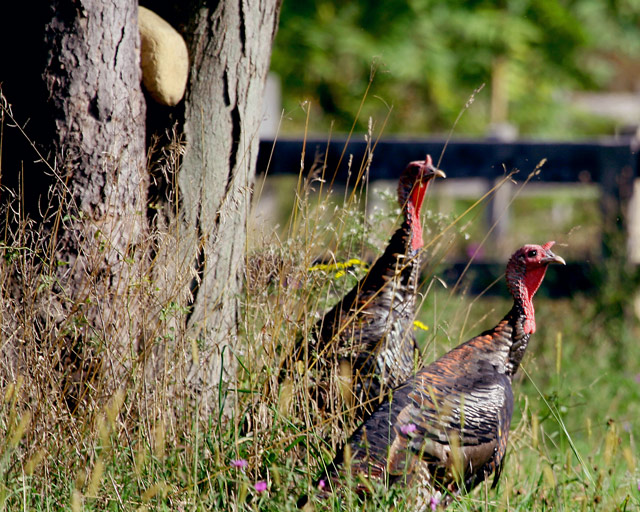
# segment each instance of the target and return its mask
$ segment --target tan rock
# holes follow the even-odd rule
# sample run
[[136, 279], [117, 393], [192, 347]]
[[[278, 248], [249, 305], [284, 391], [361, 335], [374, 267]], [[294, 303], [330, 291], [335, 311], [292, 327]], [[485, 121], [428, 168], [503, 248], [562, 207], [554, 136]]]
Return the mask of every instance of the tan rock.
[[142, 78], [143, 84], [154, 100], [164, 105], [175, 106], [184, 96], [188, 75], [188, 53], [186, 43], [180, 34], [165, 20], [147, 8], [139, 7], [138, 21], [141, 38], [141, 54]]

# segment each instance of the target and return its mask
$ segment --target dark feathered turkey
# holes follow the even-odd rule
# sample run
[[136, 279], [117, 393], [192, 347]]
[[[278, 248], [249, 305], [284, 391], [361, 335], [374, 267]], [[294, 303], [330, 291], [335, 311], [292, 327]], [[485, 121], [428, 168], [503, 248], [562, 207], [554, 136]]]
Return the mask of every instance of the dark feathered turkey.
[[355, 395], [352, 400], [354, 417], [359, 420], [372, 410], [386, 390], [403, 382], [421, 365], [415, 363], [419, 355], [412, 328], [415, 315], [417, 285], [419, 277], [423, 239], [419, 214], [429, 182], [436, 176], [445, 177], [444, 173], [434, 167], [431, 157], [427, 155], [426, 160], [411, 162], [401, 175], [398, 188], [398, 199], [403, 211], [404, 221], [391, 239], [386, 249], [356, 286], [317, 323], [307, 344], [299, 342], [294, 358], [306, 361], [306, 368], [317, 367], [321, 381], [336, 375], [338, 365], [348, 363], [352, 380], [350, 388]]
[[[351, 470], [360, 492], [365, 493], [371, 487], [366, 481], [377, 480], [390, 484], [401, 481], [415, 489], [417, 498], [416, 510], [424, 510], [437, 501], [444, 508], [459, 492], [468, 491], [494, 473], [494, 485], [498, 478], [507, 443], [513, 407], [512, 380], [526, 349], [530, 336], [536, 330], [532, 298], [542, 281], [549, 263], [564, 263], [563, 259], [551, 251], [552, 241], [543, 246], [526, 245], [514, 253], [507, 265], [506, 280], [514, 301], [513, 307], [497, 326], [464, 343], [422, 369], [392, 392], [392, 399], [384, 401], [367, 421], [357, 429], [348, 442]], [[345, 471], [344, 452], [340, 452], [319, 484], [318, 496], [325, 496], [342, 483]]]

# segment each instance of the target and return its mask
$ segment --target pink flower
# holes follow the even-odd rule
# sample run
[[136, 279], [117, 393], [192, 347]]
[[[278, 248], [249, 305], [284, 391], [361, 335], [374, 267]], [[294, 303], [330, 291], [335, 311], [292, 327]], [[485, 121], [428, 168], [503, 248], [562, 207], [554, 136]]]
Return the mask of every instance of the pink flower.
[[242, 469], [247, 468], [248, 464], [247, 460], [243, 459], [235, 459], [230, 462], [231, 467]]
[[436, 511], [438, 505], [440, 501], [439, 497], [433, 496], [430, 499], [430, 507], [432, 511]]
[[402, 434], [407, 435], [415, 432], [417, 429], [416, 425], [412, 423], [402, 425], [400, 429], [402, 433]]
[[321, 491], [322, 490], [326, 487], [326, 483], [325, 479], [320, 479], [318, 483], [318, 487]]
[[466, 253], [468, 258], [473, 258], [480, 261], [484, 259], [485, 252], [483, 246], [477, 243], [471, 242], [473, 243], [469, 243], [466, 249]]
[[267, 489], [267, 482], [265, 481], [259, 481], [255, 483], [254, 487], [256, 492], [260, 493], [266, 491]]

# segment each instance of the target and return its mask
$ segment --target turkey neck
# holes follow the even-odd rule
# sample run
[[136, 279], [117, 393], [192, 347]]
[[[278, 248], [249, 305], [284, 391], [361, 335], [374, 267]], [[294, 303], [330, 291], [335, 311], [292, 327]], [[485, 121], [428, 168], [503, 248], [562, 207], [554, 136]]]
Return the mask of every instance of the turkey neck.
[[425, 193], [427, 188], [427, 184], [418, 183], [414, 188], [403, 210], [404, 220], [402, 224], [393, 235], [384, 253], [379, 259], [390, 278], [400, 277], [396, 291], [407, 294], [404, 298], [405, 301], [414, 297], [417, 288], [421, 259], [421, 249], [424, 245], [422, 234], [422, 228], [419, 216]]
[[508, 289], [513, 297], [514, 303], [512, 308], [505, 318], [512, 329], [508, 344], [508, 357], [506, 366], [507, 374], [513, 376], [516, 372], [527, 348], [530, 337], [536, 330], [535, 313], [533, 302], [533, 297], [540, 285], [546, 273], [547, 265], [542, 265], [526, 269], [525, 264], [513, 257], [507, 266], [506, 277]]
[[424, 244], [422, 236], [422, 228], [419, 216], [421, 207], [428, 184], [424, 182], [415, 184], [403, 208], [404, 220], [402, 224], [393, 235], [383, 254], [376, 262], [369, 273], [371, 277], [365, 277], [366, 281], [381, 274], [387, 274], [387, 279], [399, 279], [394, 291], [408, 294], [404, 299], [412, 297], [416, 291], [421, 259], [421, 249]]
[[[360, 281], [334, 308], [330, 314], [337, 315], [342, 311], [350, 311], [358, 307], [358, 300], [373, 301], [386, 311], [395, 311], [394, 303], [401, 302], [407, 306], [404, 310], [409, 311], [415, 301], [415, 296], [419, 275], [421, 256], [420, 248], [423, 246], [422, 231], [419, 215], [420, 208], [415, 207], [416, 201], [420, 205], [427, 187], [426, 183], [416, 185], [413, 190], [407, 192], [406, 196], [400, 193], [399, 198], [400, 203], [406, 197], [403, 207], [404, 219], [402, 224], [392, 236], [384, 252], [374, 263], [367, 274]], [[333, 331], [335, 321], [325, 319], [322, 336], [326, 339], [330, 339], [334, 335]]]
[[[415, 226], [409, 216], [405, 216], [405, 220], [392, 236], [384, 252], [375, 262], [368, 272], [354, 288], [337, 304], [329, 315], [337, 316], [364, 307], [368, 309], [379, 308], [385, 314], [380, 318], [386, 318], [389, 311], [394, 312], [399, 309], [407, 312], [407, 324], [413, 321], [412, 311], [416, 293], [420, 267], [420, 250], [413, 251], [415, 232]], [[324, 320], [322, 338], [330, 339], [335, 335], [333, 331], [336, 320], [329, 318]], [[365, 302], [368, 306], [364, 306], [358, 302]], [[402, 308], [397, 307], [399, 303], [404, 304]], [[418, 229], [420, 224], [418, 220]]]
[[[403, 224], [396, 230], [383, 253], [374, 264], [369, 273], [364, 279], [361, 289], [370, 286], [378, 288], [382, 287], [381, 293], [389, 292], [395, 295], [399, 293], [404, 301], [413, 299], [417, 288], [421, 259], [420, 250], [414, 249], [416, 236], [415, 226], [409, 218], [405, 218]], [[422, 239], [418, 220], [418, 231], [421, 244]], [[383, 284], [389, 281], [395, 281], [393, 286]]]
[[422, 228], [419, 216], [428, 185], [428, 183], [419, 182], [415, 184], [404, 209], [405, 221], [408, 225], [410, 240], [411, 254], [415, 255], [424, 245], [422, 234]]

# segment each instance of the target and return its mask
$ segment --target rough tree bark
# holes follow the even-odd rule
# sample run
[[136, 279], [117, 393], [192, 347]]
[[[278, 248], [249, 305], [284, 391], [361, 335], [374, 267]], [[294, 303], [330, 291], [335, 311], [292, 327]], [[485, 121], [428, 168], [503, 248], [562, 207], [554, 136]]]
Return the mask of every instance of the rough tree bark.
[[[67, 358], [62, 364], [86, 371], [82, 364], [100, 351], [116, 377], [124, 374], [140, 351], [156, 345], [147, 376], [164, 367], [170, 356], [179, 368], [180, 346], [170, 347], [171, 336], [150, 336], [145, 330], [153, 313], [141, 310], [130, 275], [141, 252], [138, 245], [145, 232], [145, 205], [148, 178], [144, 171], [144, 107], [140, 90], [136, 3], [132, 0], [70, 2], [59, 0], [49, 6], [15, 5], [9, 18], [20, 25], [21, 41], [0, 34], [4, 48], [18, 45], [22, 53], [9, 55], [10, 65], [0, 67], [3, 88], [17, 113], [33, 119], [26, 132], [34, 136], [41, 147], [49, 148], [57, 163], [56, 181], [66, 191], [63, 214], [53, 217], [49, 233], [56, 241], [51, 270], [54, 279], [49, 301], [42, 309], [41, 333], [53, 328]], [[171, 229], [156, 234], [152, 263], [156, 306], [177, 303], [187, 313], [181, 326], [186, 332], [187, 383], [208, 411], [215, 407], [219, 381], [230, 382], [234, 379], [239, 296], [246, 237], [246, 225], [258, 147], [258, 130], [262, 113], [262, 98], [281, 0], [191, 1], [183, 2], [157, 1], [148, 6], [180, 30], [188, 43], [191, 65], [186, 99], [175, 108], [151, 106], [154, 131], [163, 132], [158, 119], [178, 120], [178, 131], [186, 144], [176, 181], [166, 181], [168, 208], [151, 210], [166, 213], [157, 223]], [[3, 170], [16, 190], [20, 188], [19, 169], [23, 166], [33, 176], [45, 177], [44, 166], [27, 163], [33, 153], [26, 143], [2, 155]], [[39, 205], [33, 198], [46, 189], [44, 185], [32, 193], [26, 204]], [[38, 51], [24, 55], [34, 42], [42, 41]], [[180, 380], [178, 370], [168, 378]], [[38, 216], [38, 205], [28, 210]]]
[[187, 322], [188, 336], [199, 349], [191, 353], [193, 360], [187, 381], [197, 392], [205, 411], [214, 407], [231, 405], [217, 403], [217, 385], [229, 383], [235, 376], [235, 351], [237, 347], [238, 301], [241, 288], [241, 272], [244, 263], [247, 217], [258, 149], [258, 131], [262, 115], [262, 100], [280, 8], [280, 0], [196, 1], [188, 2], [152, 2], [149, 6], [176, 26], [186, 39], [190, 55], [190, 77], [181, 120], [185, 136], [186, 148], [177, 182], [181, 227], [175, 259], [177, 276], [194, 275], [190, 284], [190, 312]]
[[[24, 24], [24, 31], [11, 33], [28, 34], [34, 40], [22, 42], [9, 66], [1, 68], [3, 88], [19, 122], [32, 118], [25, 129], [50, 164], [32, 163], [36, 156], [31, 148], [5, 143], [3, 150], [3, 172], [15, 184], [17, 174], [23, 171], [27, 190], [21, 191], [30, 207], [26, 210], [46, 227], [41, 233], [49, 239], [46, 243], [35, 241], [34, 251], [48, 249], [46, 259], [48, 267], [40, 270], [50, 284], [39, 296], [38, 326], [27, 325], [32, 319], [25, 317], [22, 328], [26, 338], [34, 337], [42, 348], [45, 340], [60, 359], [59, 366], [67, 376], [64, 385], [67, 398], [76, 404], [87, 380], [87, 371], [107, 370], [111, 377], [120, 378], [131, 363], [132, 347], [138, 331], [135, 320], [138, 307], [129, 287], [138, 255], [135, 250], [145, 229], [146, 194], [148, 183], [145, 162], [145, 105], [140, 85], [139, 38], [137, 26], [137, 2], [133, 0], [69, 2], [61, 0], [49, 4], [32, 5], [10, 17], [11, 23]], [[55, 187], [57, 193], [41, 196], [43, 186], [31, 191], [30, 183], [42, 181]], [[22, 137], [7, 125], [7, 133], [13, 139]], [[30, 77], [35, 83], [23, 85], [24, 76]], [[26, 275], [18, 273], [17, 279], [24, 280]]]

